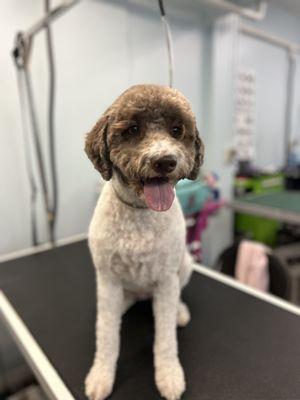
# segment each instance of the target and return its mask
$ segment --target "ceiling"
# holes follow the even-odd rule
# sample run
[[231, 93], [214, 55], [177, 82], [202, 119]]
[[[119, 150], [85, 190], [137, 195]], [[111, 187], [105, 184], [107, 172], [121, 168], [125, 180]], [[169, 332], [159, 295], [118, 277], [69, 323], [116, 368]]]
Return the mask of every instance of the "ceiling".
[[[300, 0], [267, 0], [268, 4], [273, 4], [282, 8], [294, 14], [296, 14], [300, 16]], [[239, 4], [247, 7], [252, 7], [256, 4], [260, 2], [260, 0], [230, 0], [231, 2]]]
[[300, 1], [298, 0], [269, 0], [269, 3], [274, 4], [294, 14], [296, 14], [300, 16]]
[[[297, 15], [300, 16], [300, 0], [267, 0], [268, 4], [273, 4], [280, 7], [280, 8], [284, 9], [289, 12]], [[228, 0], [234, 3], [247, 7], [249, 7], [253, 8], [256, 4], [260, 2], [260, 0]]]

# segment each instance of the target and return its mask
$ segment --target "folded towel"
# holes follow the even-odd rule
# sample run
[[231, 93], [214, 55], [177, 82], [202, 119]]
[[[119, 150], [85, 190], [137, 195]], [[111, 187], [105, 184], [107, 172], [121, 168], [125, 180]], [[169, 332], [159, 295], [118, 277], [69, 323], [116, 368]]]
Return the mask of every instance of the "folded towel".
[[262, 244], [260, 243], [244, 240], [239, 244], [239, 246], [236, 264], [235, 269], [235, 276], [237, 280], [245, 284], [262, 291], [267, 292], [269, 289], [269, 270], [268, 253], [270, 253], [270, 249]]

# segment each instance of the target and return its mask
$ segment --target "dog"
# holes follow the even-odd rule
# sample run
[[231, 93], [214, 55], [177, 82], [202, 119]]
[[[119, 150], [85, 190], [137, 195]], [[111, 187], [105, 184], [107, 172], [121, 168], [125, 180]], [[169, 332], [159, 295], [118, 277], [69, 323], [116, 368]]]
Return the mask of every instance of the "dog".
[[190, 320], [189, 310], [180, 297], [181, 290], [189, 281], [192, 270], [192, 260], [185, 247], [185, 223], [182, 211], [174, 191], [174, 185], [182, 178], [196, 179], [203, 160], [204, 147], [198, 132], [194, 115], [187, 99], [177, 90], [157, 85], [136, 85], [125, 91], [106, 111], [86, 137], [85, 151], [95, 167], [106, 181], [92, 218], [89, 230], [88, 241], [96, 273], [97, 292], [96, 345], [94, 361], [85, 382], [86, 396], [92, 400], [103, 400], [112, 393], [120, 344], [120, 329], [122, 314], [139, 299], [152, 298], [155, 327], [154, 355], [155, 381], [161, 396], [169, 400], [178, 400], [186, 388], [183, 369], [178, 358], [176, 326], [185, 326]]

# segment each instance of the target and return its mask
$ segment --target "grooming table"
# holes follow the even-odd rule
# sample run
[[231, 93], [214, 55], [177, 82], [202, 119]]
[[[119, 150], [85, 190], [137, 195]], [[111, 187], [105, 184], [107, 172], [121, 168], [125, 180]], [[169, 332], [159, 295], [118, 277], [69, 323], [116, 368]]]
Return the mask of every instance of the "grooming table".
[[[300, 309], [280, 300], [246, 287], [227, 277], [202, 267], [198, 267], [189, 285], [185, 290], [184, 298], [191, 310], [192, 321], [186, 328], [178, 330], [180, 357], [186, 373], [187, 389], [183, 399], [196, 400], [300, 400]], [[0, 263], [0, 314], [36, 376], [50, 398], [62, 400], [85, 399], [83, 381], [92, 362], [94, 350], [95, 296], [94, 273], [86, 241], [82, 241]], [[122, 328], [121, 351], [116, 381], [111, 400], [160, 400], [154, 384], [152, 344], [153, 346], [153, 322], [150, 302], [140, 302], [124, 316]]]
[[238, 212], [259, 216], [272, 219], [283, 222], [300, 225], [300, 191], [283, 191], [281, 192], [277, 192], [261, 195], [251, 195], [233, 200], [227, 203], [227, 206]]

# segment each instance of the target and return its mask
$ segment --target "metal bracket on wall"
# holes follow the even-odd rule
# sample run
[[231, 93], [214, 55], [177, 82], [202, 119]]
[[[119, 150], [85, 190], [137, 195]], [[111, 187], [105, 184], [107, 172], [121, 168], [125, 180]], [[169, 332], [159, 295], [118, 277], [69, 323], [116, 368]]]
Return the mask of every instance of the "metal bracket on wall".
[[[57, 204], [57, 182], [55, 161], [54, 116], [55, 73], [50, 25], [53, 21], [63, 14], [73, 6], [77, 4], [81, 0], [67, 0], [50, 10], [49, 0], [45, 0], [45, 15], [30, 28], [26, 31], [17, 33], [12, 54], [14, 62], [16, 67], [24, 136], [25, 155], [27, 172], [31, 191], [30, 195], [31, 205], [31, 233], [33, 246], [39, 244], [37, 221], [37, 205], [38, 183], [40, 181], [45, 211], [48, 237], [50, 243], [55, 244], [55, 227]], [[50, 197], [49, 186], [47, 180], [46, 168], [42, 150], [32, 87], [30, 69], [30, 60], [34, 36], [44, 29], [46, 32], [46, 42], [50, 76], [48, 121], [49, 125], [49, 137], [50, 175], [52, 187], [52, 202]], [[38, 173], [38, 179], [36, 179], [33, 166], [34, 162], [31, 156], [31, 147], [34, 151]], [[30, 135], [27, 129], [27, 120], [26, 111], [28, 114], [28, 119], [30, 123]]]
[[27, 30], [23, 32], [24, 37], [28, 40], [30, 40], [39, 32], [45, 28], [51, 23], [75, 5], [81, 1], [79, 0], [65, 0], [64, 2], [59, 5], [55, 7], [47, 13], [38, 21]]

